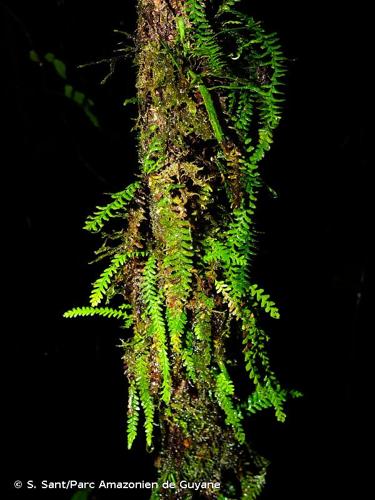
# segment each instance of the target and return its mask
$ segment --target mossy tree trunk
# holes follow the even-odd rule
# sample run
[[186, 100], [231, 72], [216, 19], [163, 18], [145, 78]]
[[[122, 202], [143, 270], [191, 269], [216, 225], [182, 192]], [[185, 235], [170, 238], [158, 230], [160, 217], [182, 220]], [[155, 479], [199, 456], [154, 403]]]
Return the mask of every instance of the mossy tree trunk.
[[[196, 498], [197, 494], [185, 489], [180, 481], [221, 483], [220, 492], [211, 486], [200, 490], [198, 495], [208, 498], [255, 499], [261, 491], [265, 478], [266, 462], [251, 451], [248, 443], [245, 417], [263, 409], [273, 408], [278, 420], [285, 420], [284, 405], [288, 392], [282, 389], [271, 367], [267, 350], [268, 337], [261, 327], [263, 314], [280, 317], [275, 303], [252, 279], [251, 267], [257, 246], [254, 218], [258, 194], [262, 187], [258, 166], [272, 142], [273, 132], [280, 119], [279, 79], [284, 75], [283, 57], [275, 34], [267, 34], [259, 23], [234, 8], [240, 0], [138, 0], [138, 23], [136, 39], [137, 88], [140, 173], [137, 180], [123, 191], [112, 195], [112, 201], [89, 217], [85, 227], [92, 232], [100, 231], [106, 222], [117, 219], [117, 229], [104, 233], [105, 243], [99, 252], [99, 258], [112, 257], [109, 265], [94, 284], [89, 307], [77, 308], [66, 313], [67, 317], [98, 315], [118, 318], [133, 326], [133, 335], [123, 344], [125, 369], [129, 382], [128, 447], [135, 441], [142, 408], [147, 448], [153, 449], [156, 444], [159, 484], [169, 480], [177, 486], [172, 490], [161, 488], [153, 493], [153, 498]], [[103, 306], [119, 295], [123, 298], [119, 308]], [[241, 380], [241, 387], [235, 387], [235, 380]]]
[[[161, 168], [148, 176], [149, 213], [155, 257], [158, 263], [159, 282], [163, 288], [171, 341], [170, 379], [171, 394], [168, 408], [159, 413], [161, 450], [156, 461], [161, 481], [170, 480], [177, 485], [177, 490], [160, 491], [160, 496], [167, 498], [186, 498], [190, 496], [178, 487], [181, 480], [223, 482], [225, 477], [241, 481], [252, 472], [259, 474], [241, 437], [235, 435], [243, 430], [225, 424], [225, 416], [216, 396], [216, 373], [211, 369], [212, 357], [220, 365], [225, 349], [225, 340], [230, 330], [230, 316], [222, 307], [222, 298], [215, 291], [215, 276], [208, 273], [201, 274], [190, 257], [198, 250], [206, 234], [212, 232], [213, 227], [219, 228], [222, 215], [211, 202], [211, 191], [222, 185], [222, 177], [217, 165], [217, 140], [201, 93], [196, 85], [192, 85], [192, 74], [186, 64], [178, 24], [185, 27], [190, 26], [184, 0], [140, 0], [138, 4], [139, 21], [137, 34], [138, 64], [137, 90], [140, 109], [139, 122], [141, 156], [161, 163]], [[222, 143], [226, 156], [235, 152], [235, 146], [228, 140]], [[205, 497], [216, 498], [219, 491], [209, 488], [200, 492]], [[233, 198], [241, 197], [237, 192], [239, 181], [233, 176]], [[180, 233], [175, 240], [172, 234], [180, 226]], [[157, 370], [155, 388], [159, 385], [160, 374]], [[220, 96], [214, 96], [220, 113]], [[186, 338], [182, 340], [182, 330], [186, 329]], [[159, 348], [155, 345], [155, 357]], [[166, 262], [168, 254], [172, 258]], [[257, 465], [263, 465], [259, 459]]]

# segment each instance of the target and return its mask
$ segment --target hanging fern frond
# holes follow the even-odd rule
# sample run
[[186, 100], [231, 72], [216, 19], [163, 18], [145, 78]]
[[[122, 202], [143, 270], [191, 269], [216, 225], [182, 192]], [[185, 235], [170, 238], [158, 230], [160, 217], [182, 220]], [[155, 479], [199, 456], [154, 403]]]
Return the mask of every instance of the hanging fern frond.
[[120, 254], [116, 255], [112, 258], [109, 266], [103, 271], [98, 279], [94, 282], [90, 296], [90, 302], [91, 306], [95, 307], [99, 305], [102, 301], [106, 294], [112, 282], [114, 277], [119, 270], [123, 267], [128, 260], [134, 257], [145, 257], [148, 253], [144, 251], [137, 251], [135, 252], [127, 252]]
[[278, 385], [274, 387], [269, 381], [263, 386], [258, 386], [257, 388], [248, 399], [248, 406], [247, 408], [250, 413], [255, 413], [261, 410], [273, 407], [275, 410], [276, 419], [281, 422], [285, 422], [286, 414], [284, 408], [285, 402], [287, 401], [288, 391], [282, 388]]
[[134, 182], [128, 186], [125, 190], [119, 192], [111, 195], [112, 202], [103, 207], [99, 206], [95, 208], [98, 210], [88, 217], [83, 228], [91, 232], [97, 232], [101, 230], [105, 223], [117, 215], [118, 211], [125, 209], [128, 204], [134, 197], [136, 192], [140, 186], [140, 182]]
[[163, 153], [164, 147], [159, 135], [158, 135], [155, 126], [152, 131], [156, 131], [151, 137], [146, 153], [143, 159], [143, 170], [145, 174], [150, 174], [155, 172], [162, 168], [164, 164], [165, 158]]
[[259, 472], [253, 475], [251, 474], [245, 474], [241, 481], [242, 498], [248, 500], [256, 500], [261, 494], [263, 490], [266, 482], [267, 465], [261, 468]]
[[135, 364], [135, 376], [139, 395], [142, 408], [144, 412], [145, 418], [144, 425], [147, 445], [150, 449], [152, 445], [154, 421], [155, 407], [154, 401], [150, 389], [150, 384], [149, 367], [148, 358], [144, 355], [139, 355], [139, 356]]
[[233, 402], [234, 390], [234, 385], [224, 365], [221, 363], [221, 370], [216, 380], [216, 397], [220, 406], [226, 415], [226, 422], [233, 427], [236, 438], [240, 443], [244, 443], [246, 438], [242, 425], [243, 416], [239, 408], [237, 408]]
[[100, 316], [105, 317], [125, 320], [125, 326], [128, 327], [132, 324], [133, 320], [132, 315], [129, 315], [126, 311], [129, 307], [128, 305], [124, 305], [116, 309], [108, 307], [80, 307], [74, 308], [64, 313], [63, 316], [66, 318], [87, 317], [92, 316]]
[[129, 258], [129, 253], [117, 255], [112, 258], [110, 265], [104, 270], [98, 279], [94, 282], [92, 290], [90, 297], [90, 302], [91, 306], [95, 307], [99, 305], [105, 296], [106, 292], [112, 281], [113, 276], [125, 263]]
[[273, 377], [273, 373], [271, 370], [269, 357], [267, 351], [267, 345], [269, 338], [262, 329], [257, 328], [254, 317], [252, 317], [250, 323], [244, 333], [243, 343], [245, 346], [244, 350], [245, 368], [248, 373], [250, 378], [256, 386], [260, 385], [263, 383], [265, 375]]
[[158, 287], [157, 278], [157, 262], [155, 257], [151, 255], [147, 262], [143, 273], [142, 294], [146, 307], [146, 314], [150, 317], [151, 321], [149, 329], [149, 334], [153, 337], [153, 341], [156, 349], [162, 375], [162, 400], [168, 405], [171, 393], [171, 380], [166, 332], [165, 322], [163, 312], [163, 295]]
[[228, 305], [229, 312], [235, 319], [241, 320], [243, 316], [243, 310], [240, 304], [237, 299], [234, 295], [230, 286], [223, 281], [219, 280], [215, 280], [215, 285], [217, 292], [222, 295], [224, 300]]
[[182, 196], [186, 195], [184, 186], [180, 186], [181, 196], [172, 196], [171, 192], [175, 189], [173, 185], [166, 184], [159, 193], [164, 195], [156, 204], [155, 210], [157, 214], [156, 220], [157, 230], [154, 234], [164, 247], [164, 255], [160, 267], [163, 278], [163, 287], [167, 309], [166, 314], [173, 352], [179, 353], [181, 346], [181, 339], [186, 325], [186, 313], [185, 308], [187, 299], [191, 293], [192, 277], [192, 259], [194, 255], [190, 223], [184, 216], [185, 212]]
[[187, 0], [186, 5], [187, 13], [192, 27], [191, 31], [191, 35], [194, 41], [193, 49], [196, 55], [204, 59], [209, 67], [209, 71], [217, 75], [222, 74], [226, 65], [225, 60], [224, 53], [217, 41], [216, 36], [206, 14], [206, 6], [204, 0]]
[[240, 300], [246, 295], [250, 285], [250, 280], [249, 269], [251, 260], [255, 254], [256, 244], [253, 230], [254, 200], [250, 200], [249, 208], [245, 208], [243, 201], [241, 206], [233, 212], [234, 218], [227, 233], [227, 245], [229, 256], [229, 261], [226, 267], [226, 275], [234, 297]]
[[128, 402], [127, 425], [127, 441], [128, 449], [130, 450], [137, 435], [137, 430], [139, 419], [140, 404], [136, 385], [134, 381], [132, 381], [129, 386], [128, 393]]
[[272, 318], [279, 319], [280, 315], [279, 311], [274, 302], [270, 299], [270, 295], [265, 294], [263, 289], [259, 288], [257, 284], [254, 284], [249, 287], [249, 289], [252, 297], [255, 298], [262, 308], [268, 313], [269, 313]]

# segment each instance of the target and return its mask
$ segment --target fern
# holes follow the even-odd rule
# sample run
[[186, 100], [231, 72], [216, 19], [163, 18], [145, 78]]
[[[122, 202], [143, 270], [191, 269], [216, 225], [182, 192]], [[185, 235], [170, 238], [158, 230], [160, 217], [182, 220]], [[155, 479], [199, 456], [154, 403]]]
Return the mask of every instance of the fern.
[[210, 71], [214, 74], [218, 75], [222, 73], [226, 65], [223, 51], [218, 43], [213, 29], [208, 19], [206, 12], [205, 0], [186, 0], [186, 7], [190, 22], [192, 26], [192, 30], [191, 35], [194, 41], [193, 49], [196, 55], [204, 59], [208, 65]]
[[[159, 135], [155, 133], [151, 138], [145, 155], [143, 159], [143, 170], [145, 174], [149, 174], [155, 172], [160, 169], [163, 165], [165, 160], [163, 152], [164, 150], [162, 142]], [[149, 132], [157, 132], [155, 127]]]
[[101, 230], [105, 223], [115, 216], [116, 212], [122, 211], [133, 198], [140, 186], [140, 182], [134, 182], [128, 186], [125, 190], [119, 192], [111, 195], [113, 201], [105, 206], [104, 207], [98, 206], [96, 212], [87, 218], [84, 228], [85, 229], [91, 232], [97, 232]]
[[242, 0], [223, 0], [217, 12], [217, 16], [219, 16], [227, 12], [231, 11], [231, 10], [235, 5], [241, 1]]
[[261, 329], [257, 328], [254, 317], [252, 319], [251, 326], [244, 336], [243, 343], [245, 345], [244, 354], [246, 370], [249, 372], [250, 379], [254, 382], [255, 389], [249, 397], [247, 404], [247, 410], [252, 414], [264, 409], [274, 407], [276, 419], [281, 422], [285, 421], [286, 415], [284, 407], [289, 395], [295, 399], [303, 395], [298, 391], [283, 389], [272, 370], [267, 350], [268, 337]]
[[215, 304], [213, 299], [211, 297], [207, 297], [204, 293], [197, 294], [197, 308], [194, 320], [194, 333], [196, 341], [196, 348], [200, 353], [200, 363], [197, 363], [197, 368], [199, 368], [203, 381], [207, 376], [207, 369], [210, 365], [211, 361], [211, 352], [212, 330], [211, 320], [212, 316], [212, 312]]
[[187, 322], [187, 317], [185, 311], [180, 309], [172, 308], [166, 308], [166, 314], [167, 322], [171, 340], [171, 345], [175, 353], [179, 353], [181, 349], [181, 338], [186, 326]]
[[133, 381], [129, 384], [128, 397], [128, 409], [127, 432], [127, 438], [128, 448], [130, 450], [137, 435], [137, 430], [139, 418], [139, 412], [140, 408], [139, 404], [139, 399], [135, 382]]
[[[243, 418], [266, 409], [273, 409], [277, 420], [284, 421], [286, 400], [300, 393], [284, 389], [272, 369], [268, 349], [269, 337], [259, 325], [265, 314], [279, 319], [279, 312], [274, 301], [254, 280], [252, 268], [258, 245], [255, 220], [257, 202], [263, 186], [259, 164], [271, 146], [281, 114], [284, 59], [276, 34], [267, 34], [262, 25], [237, 10], [238, 0], [186, 0], [175, 15], [162, 3], [160, 19], [173, 21], [170, 26], [154, 26], [156, 17], [140, 2], [137, 38], [137, 92], [140, 172], [137, 181], [113, 196], [109, 204], [96, 210], [86, 221], [85, 228], [98, 233], [108, 221], [104, 245], [97, 253], [98, 259], [109, 258], [109, 263], [93, 284], [90, 296], [91, 307], [76, 308], [65, 313], [65, 317], [97, 315], [118, 318], [128, 325], [133, 322], [134, 335], [122, 344], [125, 372], [129, 380], [127, 435], [129, 449], [134, 443], [142, 409], [147, 448], [152, 448], [155, 424], [160, 428], [161, 443], [159, 484], [173, 476], [173, 482], [190, 477], [222, 478], [225, 471], [233, 470], [238, 479], [222, 491], [221, 498], [237, 498], [241, 488], [242, 498], [254, 499], [258, 497], [265, 481], [266, 464], [247, 449]], [[248, 389], [235, 387], [226, 366], [232, 366], [239, 378], [241, 369], [248, 374]], [[117, 308], [105, 307], [115, 295], [121, 295], [128, 305]], [[238, 352], [238, 339], [243, 335], [243, 353]], [[122, 221], [112, 229], [110, 223], [115, 217]], [[162, 495], [161, 490], [154, 490], [154, 498]]]
[[226, 270], [226, 275], [229, 283], [233, 291], [234, 296], [240, 299], [245, 296], [249, 288], [250, 279], [249, 274], [249, 267], [251, 259], [255, 253], [255, 238], [252, 229], [253, 222], [252, 217], [254, 213], [254, 201], [250, 199], [250, 207], [245, 209], [243, 202], [241, 207], [233, 211], [234, 219], [227, 233], [227, 244], [229, 256], [229, 261]]
[[264, 293], [264, 290], [258, 287], [258, 285], [254, 284], [249, 287], [250, 291], [252, 297], [256, 297], [257, 301], [266, 312], [270, 314], [270, 316], [276, 319], [279, 319], [280, 315], [279, 311], [274, 302], [270, 300], [270, 296]]
[[230, 265], [230, 253], [228, 248], [228, 244], [223, 242], [217, 237], [208, 236], [204, 241], [203, 244], [205, 248], [205, 252], [203, 256], [203, 261], [207, 263], [221, 263], [227, 269]]
[[257, 388], [248, 399], [248, 406], [247, 408], [250, 413], [255, 413], [261, 410], [273, 407], [275, 410], [275, 414], [278, 421], [283, 422], [285, 421], [286, 415], [284, 407], [289, 392], [285, 389], [281, 389], [280, 385], [273, 386], [271, 382], [267, 381], [266, 385], [262, 386], [259, 385]]
[[129, 254], [126, 253], [117, 255], [112, 259], [110, 265], [104, 270], [100, 276], [93, 285], [92, 291], [90, 297], [90, 302], [91, 306], [95, 307], [99, 305], [103, 299], [112, 280], [113, 276], [125, 263], [129, 258]]
[[259, 497], [263, 490], [266, 483], [266, 474], [267, 470], [264, 466], [258, 473], [253, 475], [249, 474], [245, 475], [241, 480], [242, 498], [248, 500], [255, 500]]
[[157, 277], [157, 262], [155, 257], [151, 255], [146, 264], [143, 275], [142, 292], [143, 298], [146, 305], [146, 312], [151, 319], [149, 332], [153, 337], [158, 357], [163, 378], [162, 387], [162, 400], [167, 404], [169, 403], [171, 391], [171, 380], [167, 344], [165, 323], [163, 315], [163, 296], [158, 288]]
[[102, 301], [104, 297], [107, 293], [109, 288], [113, 281], [114, 276], [117, 274], [121, 267], [123, 267], [128, 260], [135, 257], [145, 257], [148, 253], [144, 251], [137, 251], [135, 252], [129, 252], [121, 253], [116, 255], [112, 258], [109, 266], [103, 271], [98, 279], [94, 282], [90, 296], [90, 302], [91, 306], [95, 307], [99, 305]]
[[143, 409], [145, 417], [144, 428], [145, 428], [146, 442], [148, 447], [152, 447], [154, 421], [155, 407], [150, 390], [150, 380], [149, 375], [148, 360], [145, 355], [140, 355], [135, 364], [135, 371], [136, 381], [140, 399], [141, 405]]
[[134, 318], [125, 311], [129, 306], [125, 304], [117, 309], [115, 309], [108, 307], [80, 307], [74, 308], [64, 313], [64, 318], [74, 318], [78, 317], [99, 316], [111, 318], [121, 319], [125, 320], [125, 326], [128, 327], [132, 324]]
[[215, 280], [215, 285], [217, 292], [222, 295], [224, 300], [228, 305], [229, 313], [235, 318], [239, 320], [243, 319], [243, 310], [240, 304], [237, 299], [234, 295], [230, 286], [224, 282], [219, 280]]
[[250, 378], [256, 386], [263, 384], [264, 376], [267, 375], [273, 377], [273, 374], [270, 367], [269, 357], [266, 349], [269, 338], [264, 332], [264, 331], [258, 328], [255, 323], [255, 319], [254, 316], [244, 333], [243, 343], [245, 346], [244, 350], [245, 368], [249, 373]]
[[163, 198], [157, 203], [158, 219], [158, 225], [165, 229], [157, 235], [163, 242], [165, 253], [161, 266], [164, 276], [164, 292], [166, 300], [168, 326], [170, 334], [172, 347], [175, 352], [179, 352], [181, 345], [181, 337], [185, 327], [186, 321], [185, 304], [191, 292], [192, 274], [192, 264], [193, 250], [190, 226], [189, 221], [183, 218], [183, 207], [178, 197], [172, 198], [170, 194], [171, 189], [168, 184]]
[[220, 406], [223, 410], [226, 416], [226, 422], [233, 427], [234, 432], [237, 439], [240, 443], [245, 443], [245, 434], [241, 422], [243, 417], [240, 410], [236, 408], [232, 400], [234, 395], [234, 385], [224, 365], [220, 364], [221, 371], [217, 377], [216, 382], [216, 397]]

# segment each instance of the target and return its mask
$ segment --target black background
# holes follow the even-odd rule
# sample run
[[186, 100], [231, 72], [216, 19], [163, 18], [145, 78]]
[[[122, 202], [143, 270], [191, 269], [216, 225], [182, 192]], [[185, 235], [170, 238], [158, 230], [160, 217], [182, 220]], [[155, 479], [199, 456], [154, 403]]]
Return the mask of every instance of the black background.
[[[7, 417], [3, 429], [6, 445], [4, 453], [6, 498], [71, 498], [64, 492], [14, 491], [11, 485], [17, 479], [141, 480], [153, 478], [153, 457], [143, 453], [143, 440], [138, 438], [135, 452], [126, 452], [126, 386], [120, 357], [119, 338], [129, 335], [107, 320], [62, 320], [62, 313], [70, 307], [86, 303], [90, 285], [101, 267], [87, 265], [100, 241], [81, 229], [84, 219], [94, 206], [106, 200], [102, 193], [120, 190], [130, 179], [137, 166], [131, 111], [122, 108], [122, 101], [134, 93], [134, 69], [128, 60], [118, 65], [114, 77], [103, 87], [99, 83], [109, 70], [106, 65], [77, 70], [79, 64], [110, 56], [117, 42], [128, 42], [112, 32], [116, 28], [133, 31], [135, 20], [134, 2], [113, 0], [97, 3], [74, 0], [22, 2], [8, 0], [1, 3], [2, 63], [2, 136], [1, 161], [2, 193], [2, 247], [7, 256], [2, 262], [3, 313], [2, 324], [4, 383], [2, 412]], [[265, 197], [260, 207], [258, 228], [263, 231], [256, 273], [281, 307], [282, 320], [271, 324], [273, 363], [284, 384], [304, 391], [304, 399], [290, 402], [287, 423], [278, 425], [268, 413], [254, 418], [248, 430], [255, 447], [272, 461], [264, 499], [363, 498], [358, 491], [363, 484], [362, 459], [355, 446], [365, 435], [361, 415], [366, 415], [370, 404], [362, 395], [367, 376], [368, 253], [366, 239], [371, 230], [369, 212], [372, 190], [369, 178], [369, 137], [366, 123], [373, 94], [365, 12], [360, 2], [348, 5], [323, 2], [258, 2], [246, 2], [248, 11], [279, 34], [289, 60], [285, 112], [273, 148], [263, 166], [265, 180], [280, 194], [277, 200]], [[69, 82], [94, 100], [102, 129], [95, 129], [77, 106], [62, 97], [62, 82], [47, 65], [41, 68], [27, 59], [30, 48], [40, 53], [53, 52], [67, 64]], [[146, 494], [104, 492], [96, 498], [147, 498]]]

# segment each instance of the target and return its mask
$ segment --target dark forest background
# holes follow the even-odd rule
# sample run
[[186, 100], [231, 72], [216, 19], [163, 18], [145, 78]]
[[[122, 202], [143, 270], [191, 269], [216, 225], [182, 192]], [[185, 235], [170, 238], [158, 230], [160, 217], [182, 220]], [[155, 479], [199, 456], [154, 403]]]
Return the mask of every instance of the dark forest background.
[[[15, 479], [143, 480], [154, 478], [153, 457], [143, 452], [143, 440], [138, 438], [135, 452], [126, 452], [126, 387], [120, 356], [119, 339], [128, 335], [116, 322], [96, 320], [63, 320], [63, 311], [86, 303], [90, 286], [101, 267], [87, 264], [101, 240], [81, 230], [85, 218], [95, 206], [105, 200], [103, 193], [121, 190], [137, 169], [135, 136], [131, 131], [135, 110], [122, 107], [123, 100], [134, 95], [134, 68], [130, 60], [118, 62], [114, 74], [104, 86], [99, 84], [110, 68], [106, 64], [77, 69], [78, 65], [111, 56], [113, 49], [128, 45], [126, 37], [113, 33], [113, 28], [133, 32], [135, 23], [134, 0], [110, 0], [98, 3], [81, 0], [50, 0], [22, 3], [16, 0], [0, 1], [2, 49], [1, 75], [1, 110], [2, 247], [7, 256], [2, 262], [2, 321], [3, 413], [5, 498], [69, 499], [67, 492], [12, 490]], [[255, 271], [281, 308], [282, 320], [271, 324], [273, 363], [285, 385], [304, 391], [304, 399], [290, 402], [287, 423], [279, 425], [268, 412], [253, 419], [249, 433], [256, 449], [272, 461], [264, 499], [281, 500], [364, 498], [358, 491], [364, 483], [363, 462], [356, 445], [368, 436], [363, 430], [370, 403], [363, 397], [369, 359], [368, 294], [368, 237], [373, 226], [369, 212], [373, 191], [369, 177], [368, 151], [371, 143], [366, 123], [373, 93], [367, 17], [362, 3], [270, 2], [256, 0], [244, 3], [246, 9], [280, 35], [289, 63], [284, 119], [276, 135], [275, 145], [263, 165], [265, 179], [279, 194], [279, 199], [264, 196], [258, 215], [258, 227], [263, 233]], [[63, 82], [46, 62], [42, 67], [28, 58], [30, 49], [43, 55], [49, 51], [66, 63], [69, 83], [93, 100], [101, 128], [95, 128], [79, 106], [63, 96]], [[97, 499], [147, 498], [146, 494], [101, 492]]]

